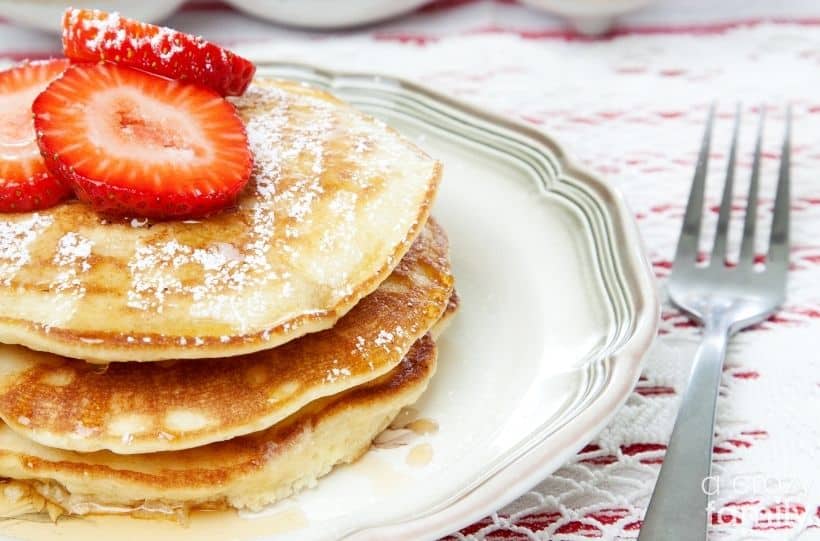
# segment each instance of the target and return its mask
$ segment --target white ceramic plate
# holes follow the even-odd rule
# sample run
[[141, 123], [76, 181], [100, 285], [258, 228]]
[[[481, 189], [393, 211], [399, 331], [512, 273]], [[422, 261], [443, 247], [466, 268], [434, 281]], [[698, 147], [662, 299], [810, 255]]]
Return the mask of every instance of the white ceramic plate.
[[[120, 541], [127, 539], [274, 539], [383, 539], [432, 538], [452, 532], [503, 506], [555, 470], [595, 435], [625, 400], [639, 376], [641, 360], [657, 330], [658, 300], [635, 225], [620, 196], [605, 184], [569, 163], [557, 145], [539, 132], [469, 108], [405, 82], [380, 77], [332, 74], [303, 66], [259, 66], [259, 74], [295, 78], [329, 88], [339, 96], [386, 120], [444, 162], [445, 174], [434, 213], [448, 231], [462, 310], [441, 340], [439, 370], [418, 406], [422, 416], [438, 422], [439, 431], [395, 449], [373, 449], [355, 464], [338, 469], [313, 488], [254, 517], [223, 515], [194, 521], [185, 529], [171, 522], [89, 518], [50, 524], [22, 525], [6, 533], [30, 539], [48, 539], [56, 527], [69, 539], [84, 539], [110, 525]], [[425, 466], [408, 465], [408, 452], [419, 443], [430, 443], [433, 457]]]
[[106, 11], [116, 11], [133, 18], [144, 21], [153, 22], [166, 18], [178, 8], [185, 0], [141, 0], [137, 2], [129, 0], [38, 0], [34, 1], [12, 0], [0, 0], [0, 16], [25, 26], [58, 33], [61, 29], [62, 15], [67, 7], [100, 9]]
[[317, 29], [328, 29], [352, 27], [371, 23], [394, 17], [412, 11], [430, 0], [348, 0], [341, 2], [334, 0], [227, 0], [230, 4], [242, 11], [264, 19], [292, 26]]

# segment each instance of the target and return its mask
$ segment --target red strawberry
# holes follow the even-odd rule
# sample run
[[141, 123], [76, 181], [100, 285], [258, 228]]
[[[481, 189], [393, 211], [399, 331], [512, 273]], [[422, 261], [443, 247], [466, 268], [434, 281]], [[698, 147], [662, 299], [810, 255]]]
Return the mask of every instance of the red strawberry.
[[229, 51], [196, 36], [122, 17], [118, 14], [96, 10], [68, 9], [63, 16], [63, 45], [66, 56], [72, 59], [95, 62], [101, 60], [129, 66], [172, 79], [196, 83], [210, 88], [223, 95], [242, 95], [256, 72], [253, 63]]
[[71, 194], [69, 186], [49, 174], [37, 146], [31, 108], [33, 100], [51, 81], [59, 76], [69, 65], [68, 59], [25, 63], [0, 73], [0, 212], [24, 212], [50, 207]]
[[210, 89], [168, 80], [122, 66], [102, 63], [72, 65], [37, 98], [32, 106], [39, 145], [49, 170], [72, 185], [77, 196], [102, 212], [123, 215], [136, 215], [162, 219], [201, 216], [232, 204], [249, 179], [252, 159], [243, 125], [231, 104]]

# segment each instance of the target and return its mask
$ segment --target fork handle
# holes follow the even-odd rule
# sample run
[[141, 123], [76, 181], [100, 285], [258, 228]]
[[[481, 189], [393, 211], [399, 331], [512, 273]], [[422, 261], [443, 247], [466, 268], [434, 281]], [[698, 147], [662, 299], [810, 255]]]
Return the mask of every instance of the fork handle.
[[729, 333], [728, 326], [716, 323], [706, 325], [702, 341], [697, 351], [662, 467], [639, 534], [639, 541], [705, 541], [707, 537], [708, 504], [716, 403]]

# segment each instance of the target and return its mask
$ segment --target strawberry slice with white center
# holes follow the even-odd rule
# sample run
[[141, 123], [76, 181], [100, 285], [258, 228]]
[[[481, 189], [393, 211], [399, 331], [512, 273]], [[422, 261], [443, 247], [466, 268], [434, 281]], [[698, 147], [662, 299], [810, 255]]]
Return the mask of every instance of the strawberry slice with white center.
[[66, 56], [72, 59], [91, 62], [106, 61], [131, 67], [172, 79], [193, 82], [210, 88], [223, 95], [241, 95], [249, 85], [255, 72], [255, 65], [248, 60], [202, 38], [166, 28], [123, 17], [117, 13], [83, 9], [68, 9], [63, 16], [63, 45]]
[[52, 206], [72, 194], [69, 186], [49, 173], [37, 145], [31, 109], [34, 98], [69, 66], [69, 61], [65, 59], [46, 61], [28, 62], [0, 73], [0, 212], [27, 212]]
[[233, 106], [212, 90], [161, 78], [122, 66], [102, 63], [72, 65], [37, 98], [32, 106], [39, 147], [50, 171], [71, 184], [78, 197], [104, 213], [165, 219], [199, 217], [233, 204], [250, 177], [252, 160], [244, 127]]

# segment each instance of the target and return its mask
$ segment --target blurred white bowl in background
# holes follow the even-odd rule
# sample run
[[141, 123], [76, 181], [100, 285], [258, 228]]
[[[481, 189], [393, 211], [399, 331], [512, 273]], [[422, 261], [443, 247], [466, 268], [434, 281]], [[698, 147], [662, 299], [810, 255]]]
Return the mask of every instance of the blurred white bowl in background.
[[655, 0], [522, 0], [522, 3], [551, 12], [566, 18], [576, 31], [582, 34], [591, 36], [600, 35], [606, 32], [611, 28], [617, 17], [626, 13], [640, 9], [652, 3]]
[[358, 26], [384, 20], [414, 10], [430, 0], [347, 0], [343, 1], [333, 0], [227, 0], [231, 5], [244, 12], [267, 20], [297, 27], [317, 29], [331, 29]]
[[62, 14], [67, 7], [88, 8], [94, 8], [109, 11], [117, 11], [126, 16], [149, 22], [158, 21], [170, 16], [185, 0], [50, 0], [0, 0], [0, 16], [21, 25], [58, 33], [61, 29]]

